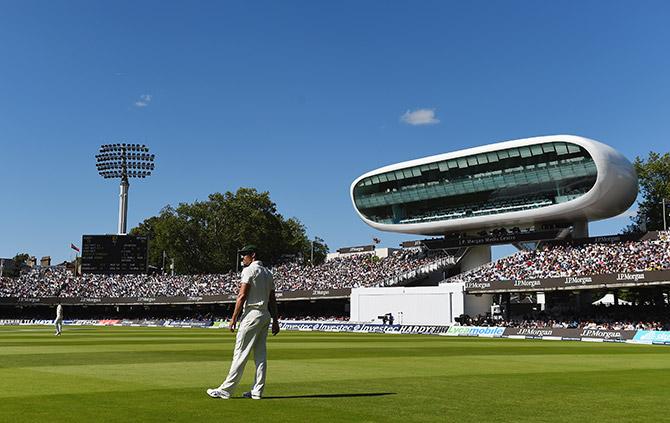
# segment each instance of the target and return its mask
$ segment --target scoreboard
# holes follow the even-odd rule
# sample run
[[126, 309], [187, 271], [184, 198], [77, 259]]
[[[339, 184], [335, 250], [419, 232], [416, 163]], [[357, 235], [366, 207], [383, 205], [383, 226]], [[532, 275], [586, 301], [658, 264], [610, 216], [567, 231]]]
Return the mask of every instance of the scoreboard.
[[121, 235], [83, 235], [82, 240], [82, 273], [110, 274], [143, 273], [147, 273], [148, 251], [148, 238], [143, 236]]

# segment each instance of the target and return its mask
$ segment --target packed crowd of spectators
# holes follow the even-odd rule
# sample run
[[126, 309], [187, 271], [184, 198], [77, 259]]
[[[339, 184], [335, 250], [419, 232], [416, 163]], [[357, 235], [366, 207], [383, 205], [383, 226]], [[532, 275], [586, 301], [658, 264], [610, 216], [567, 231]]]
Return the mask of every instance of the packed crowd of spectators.
[[189, 275], [179, 276], [157, 275], [100, 275], [86, 274], [82, 276], [76, 276], [62, 268], [54, 267], [34, 270], [15, 279], [3, 278], [0, 284], [0, 296], [9, 297], [87, 297], [91, 298], [100, 297], [125, 297], [217, 295], [232, 292], [235, 283], [232, 274], [216, 275]]
[[385, 258], [381, 259], [368, 254], [362, 254], [351, 256], [344, 256], [332, 259], [318, 266], [305, 266], [294, 263], [285, 264], [274, 268], [273, 272], [278, 290], [287, 291], [295, 290], [332, 289], [377, 286], [383, 285], [385, 281], [434, 262], [446, 256], [444, 253], [427, 254], [416, 250], [403, 250], [397, 251]]
[[578, 316], [574, 310], [557, 307], [550, 310], [532, 313], [508, 320], [492, 317], [488, 315], [480, 315], [473, 317], [464, 315], [459, 318], [461, 325], [510, 327], [525, 328], [570, 328], [608, 330], [670, 330], [670, 318], [667, 314], [667, 308], [660, 308], [653, 306], [634, 306], [628, 305], [610, 306], [600, 305], [581, 310]]
[[[100, 275], [88, 274], [81, 276], [75, 276], [63, 268], [53, 267], [42, 269], [36, 269], [18, 278], [1, 278], [0, 283], [0, 297], [84, 297], [88, 298], [105, 297], [140, 297], [224, 295], [236, 292], [240, 277], [237, 273], [194, 275]], [[335, 258], [317, 266], [307, 266], [295, 263], [286, 263], [271, 269], [274, 275], [276, 291], [314, 290], [365, 287], [383, 285], [386, 280], [437, 261], [445, 257], [446, 253], [428, 253], [414, 249], [395, 251], [384, 259], [371, 254], [359, 254]]]
[[630, 320], [604, 321], [583, 319], [569, 320], [556, 320], [550, 319], [548, 320], [512, 320], [508, 322], [503, 322], [498, 325], [501, 326], [527, 328], [572, 328], [585, 329], [608, 330], [666, 330], [670, 329], [670, 325], [666, 322], [659, 320], [654, 321]]
[[526, 319], [501, 320], [491, 321], [484, 318], [482, 319], [472, 319], [468, 325], [483, 326], [513, 327], [518, 328], [570, 328], [587, 329], [610, 330], [670, 330], [670, 322], [661, 320], [630, 320], [606, 321], [582, 319], [570, 319], [566, 320], [556, 319], [537, 320], [533, 319]]
[[588, 244], [580, 246], [563, 245], [547, 246], [538, 250], [520, 252], [453, 277], [447, 281], [455, 282], [538, 279], [614, 273], [666, 270], [670, 269], [670, 240], [667, 233], [661, 233], [657, 240], [634, 241], [617, 243]]

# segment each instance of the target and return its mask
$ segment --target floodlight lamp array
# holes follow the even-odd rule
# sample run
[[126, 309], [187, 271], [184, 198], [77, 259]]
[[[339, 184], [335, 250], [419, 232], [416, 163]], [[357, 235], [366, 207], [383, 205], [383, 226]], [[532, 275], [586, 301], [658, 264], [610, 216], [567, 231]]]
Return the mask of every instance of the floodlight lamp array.
[[145, 178], [150, 176], [155, 167], [154, 161], [155, 159], [155, 154], [149, 154], [149, 149], [145, 145], [135, 144], [106, 144], [101, 146], [98, 154], [96, 154], [96, 166], [99, 174], [105, 179], [114, 178], [119, 178], [126, 179], [131, 177], [138, 178]]
[[149, 152], [148, 146], [147, 148], [146, 145], [120, 143], [122, 144], [105, 144], [100, 147], [100, 153], [111, 152], [130, 151]]

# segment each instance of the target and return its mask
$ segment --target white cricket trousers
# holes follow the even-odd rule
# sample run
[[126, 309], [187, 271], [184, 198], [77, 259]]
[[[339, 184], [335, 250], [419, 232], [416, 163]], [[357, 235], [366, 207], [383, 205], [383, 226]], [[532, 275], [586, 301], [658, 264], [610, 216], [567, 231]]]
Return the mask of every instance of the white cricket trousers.
[[266, 341], [271, 317], [268, 311], [264, 310], [250, 309], [244, 315], [239, 325], [230, 371], [225, 381], [220, 385], [219, 389], [223, 390], [230, 394], [232, 394], [242, 377], [246, 363], [252, 351], [254, 352], [254, 358], [256, 369], [253, 387], [251, 390], [252, 394], [261, 396], [264, 390], [266, 375]]
[[62, 326], [63, 320], [61, 319], [56, 319], [54, 323], [55, 323], [55, 328], [56, 334], [60, 334], [62, 331]]

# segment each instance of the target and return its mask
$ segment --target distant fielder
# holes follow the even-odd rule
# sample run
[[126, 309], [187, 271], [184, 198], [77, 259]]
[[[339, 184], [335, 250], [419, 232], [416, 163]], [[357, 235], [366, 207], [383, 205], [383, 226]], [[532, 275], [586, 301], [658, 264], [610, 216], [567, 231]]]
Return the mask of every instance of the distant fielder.
[[63, 311], [62, 306], [59, 302], [56, 308], [56, 317], [54, 322], [55, 326], [55, 336], [57, 336], [61, 335], [62, 330], [63, 318]]
[[256, 259], [257, 248], [253, 245], [248, 245], [241, 250], [242, 262], [245, 267], [242, 272], [240, 288], [232, 318], [229, 326], [231, 331], [235, 331], [238, 318], [242, 316], [237, 334], [233, 357], [229, 373], [225, 381], [217, 388], [207, 389], [207, 394], [213, 398], [229, 399], [242, 377], [247, 360], [253, 350], [256, 369], [254, 381], [251, 391], [243, 394], [245, 398], [261, 399], [265, 385], [266, 371], [266, 341], [269, 324], [272, 319], [272, 334], [276, 335], [280, 331], [278, 319], [274, 284], [272, 274]]

